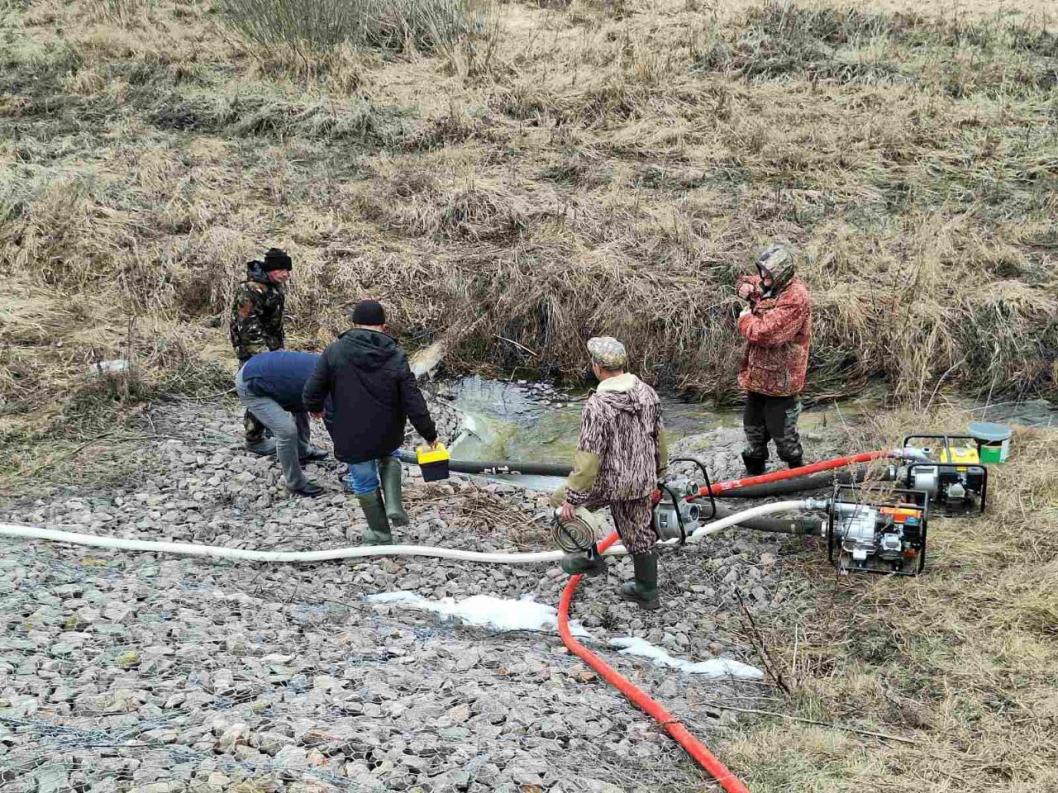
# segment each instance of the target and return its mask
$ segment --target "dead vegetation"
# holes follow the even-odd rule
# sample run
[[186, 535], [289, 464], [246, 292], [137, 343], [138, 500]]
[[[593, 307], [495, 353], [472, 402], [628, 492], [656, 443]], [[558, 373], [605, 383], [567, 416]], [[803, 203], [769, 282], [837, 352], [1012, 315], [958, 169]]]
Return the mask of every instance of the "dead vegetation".
[[[739, 353], [731, 283], [768, 239], [784, 237], [801, 247], [816, 314], [810, 393], [837, 398], [884, 378], [893, 398], [917, 410], [892, 420], [905, 429], [947, 388], [1010, 397], [1058, 395], [1058, 113], [1056, 21], [1044, 2], [947, 4], [881, 0], [868, 4], [641, 2], [504, 3], [493, 23], [428, 55], [412, 47], [365, 52], [338, 46], [323, 70], [263, 56], [223, 21], [214, 2], [126, 0], [0, 2], [0, 452], [0, 479], [16, 483], [123, 425], [141, 401], [187, 391], [205, 396], [230, 387], [227, 307], [244, 263], [270, 245], [284, 245], [296, 260], [288, 317], [294, 346], [318, 347], [344, 326], [343, 309], [363, 295], [381, 296], [410, 347], [447, 335], [453, 366], [495, 373], [577, 377], [584, 369], [582, 341], [601, 331], [626, 339], [637, 370], [659, 384], [720, 401], [733, 399]], [[1052, 433], [1020, 433], [1016, 461], [999, 470], [988, 519], [934, 523], [929, 572], [913, 582], [860, 577], [834, 582], [812, 557], [815, 606], [800, 620], [761, 626], [794, 691], [782, 710], [795, 716], [913, 738], [915, 747], [766, 716], [719, 750], [755, 791], [988, 790], [1023, 793], [1057, 789], [1055, 619], [1056, 451]], [[495, 498], [465, 501], [467, 522], [507, 519]], [[131, 371], [99, 377], [94, 362], [131, 358]]]
[[809, 391], [816, 397], [842, 396], [884, 377], [894, 398], [922, 406], [944, 388], [1018, 396], [1055, 394], [1058, 306], [1053, 299], [1058, 238], [1058, 119], [1053, 78], [1058, 68], [1054, 25], [1029, 2], [1011, 16], [983, 3], [957, 17], [932, 8], [775, 4], [503, 4], [485, 25], [436, 49], [338, 46], [324, 71], [266, 60], [211, 3], [129, 0], [71, 4], [39, 0], [5, 5], [0, 13], [0, 268], [13, 288], [8, 313], [18, 325], [27, 294], [54, 319], [40, 339], [5, 342], [4, 414], [48, 421], [81, 385], [85, 362], [116, 357], [130, 316], [152, 341], [140, 348], [139, 372], [152, 383], [164, 382], [173, 349], [185, 350], [190, 365], [226, 366], [226, 303], [245, 262], [272, 243], [291, 249], [296, 261], [289, 316], [294, 344], [316, 347], [342, 327], [344, 307], [365, 294], [381, 297], [411, 347], [447, 336], [453, 366], [495, 373], [579, 377], [585, 337], [603, 331], [629, 339], [636, 369], [663, 386], [724, 402], [733, 399], [739, 350], [730, 285], [766, 241], [782, 237], [800, 246], [817, 313]]

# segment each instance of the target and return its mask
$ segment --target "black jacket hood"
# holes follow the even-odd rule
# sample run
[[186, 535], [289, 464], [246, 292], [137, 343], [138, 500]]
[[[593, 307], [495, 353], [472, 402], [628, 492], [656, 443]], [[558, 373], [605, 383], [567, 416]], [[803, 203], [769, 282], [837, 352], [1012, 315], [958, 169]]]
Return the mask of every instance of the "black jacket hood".
[[247, 263], [247, 276], [248, 280], [254, 281], [265, 284], [272, 287], [279, 287], [269, 277], [267, 272], [263, 268], [263, 263], [255, 260]]
[[373, 371], [385, 366], [396, 357], [402, 354], [394, 339], [386, 333], [359, 328], [354, 328], [340, 335], [339, 339], [342, 343], [351, 361], [364, 370]]

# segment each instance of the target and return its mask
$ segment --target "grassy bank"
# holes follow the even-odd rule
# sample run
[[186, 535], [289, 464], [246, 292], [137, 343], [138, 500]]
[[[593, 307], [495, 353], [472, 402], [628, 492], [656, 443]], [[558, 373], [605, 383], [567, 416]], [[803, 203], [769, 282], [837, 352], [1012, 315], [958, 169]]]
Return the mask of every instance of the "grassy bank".
[[449, 40], [368, 36], [320, 55], [248, 42], [216, 3], [136, 0], [36, 1], [0, 4], [0, 265], [4, 278], [0, 422], [8, 444], [81, 433], [78, 409], [100, 389], [84, 369], [134, 350], [136, 385], [116, 384], [111, 401], [119, 412], [139, 395], [223, 387], [231, 361], [226, 339], [228, 301], [244, 262], [271, 244], [289, 248], [297, 261], [288, 314], [295, 345], [319, 346], [343, 325], [343, 308], [363, 295], [381, 296], [409, 347], [447, 335], [453, 366], [488, 372], [551, 376], [583, 372], [582, 339], [605, 331], [629, 340], [636, 368], [661, 385], [723, 402], [734, 398], [738, 344], [730, 284], [767, 240], [784, 237], [799, 246], [817, 310], [810, 393], [837, 397], [884, 377], [893, 397], [923, 405], [939, 387], [1020, 396], [1056, 394], [1058, 203], [1058, 39], [1041, 3], [1025, 2], [1013, 13], [982, 1], [957, 15], [927, 5], [868, 8], [748, 3], [501, 4]]
[[[740, 736], [721, 747], [724, 758], [740, 771], [754, 793], [869, 791], [981, 791], [1015, 793], [1058, 790], [1058, 693], [1058, 596], [1054, 585], [1058, 577], [1058, 516], [1054, 474], [1058, 467], [1054, 430], [1024, 430], [1015, 436], [1012, 463], [991, 468], [989, 510], [983, 518], [931, 520], [926, 574], [912, 580], [856, 575], [838, 579], [817, 553], [806, 555], [790, 574], [807, 579], [803, 601], [782, 616], [759, 626], [775, 663], [792, 692], [764, 708], [806, 721], [751, 715]], [[888, 416], [864, 430], [870, 441], [899, 439], [907, 427], [921, 427], [921, 414], [905, 412]], [[928, 419], [938, 432], [964, 425], [967, 415], [935, 414]]]

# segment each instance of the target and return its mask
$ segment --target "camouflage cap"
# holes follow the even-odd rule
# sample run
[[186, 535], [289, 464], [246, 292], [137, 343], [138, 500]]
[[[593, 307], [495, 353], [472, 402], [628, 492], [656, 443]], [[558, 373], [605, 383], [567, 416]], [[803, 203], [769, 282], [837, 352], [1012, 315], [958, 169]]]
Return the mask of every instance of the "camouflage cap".
[[587, 348], [594, 362], [611, 371], [623, 368], [628, 360], [624, 345], [613, 337], [592, 337], [587, 343]]
[[791, 281], [796, 271], [794, 252], [787, 246], [780, 244], [772, 244], [761, 253], [756, 261], [756, 267], [762, 276], [765, 270], [770, 274], [774, 282], [774, 289], [779, 290]]

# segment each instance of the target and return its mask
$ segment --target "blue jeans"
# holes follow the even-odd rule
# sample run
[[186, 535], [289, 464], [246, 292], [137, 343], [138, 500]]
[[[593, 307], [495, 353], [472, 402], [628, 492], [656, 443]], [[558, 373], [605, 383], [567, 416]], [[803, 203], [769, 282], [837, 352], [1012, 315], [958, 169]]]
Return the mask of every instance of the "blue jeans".
[[[348, 473], [343, 479], [346, 489], [357, 495], [362, 495], [374, 492], [380, 488], [377, 459], [348, 464]], [[396, 453], [391, 453], [388, 457], [396, 458]]]

